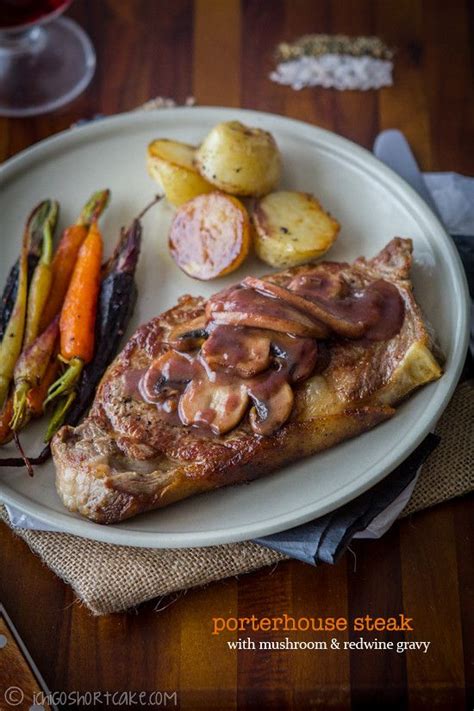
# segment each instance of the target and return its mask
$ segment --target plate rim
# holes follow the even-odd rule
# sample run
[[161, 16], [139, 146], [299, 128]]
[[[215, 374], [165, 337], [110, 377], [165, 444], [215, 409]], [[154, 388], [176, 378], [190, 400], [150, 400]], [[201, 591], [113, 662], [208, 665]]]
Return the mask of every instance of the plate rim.
[[215, 528], [207, 531], [147, 532], [120, 528], [120, 524], [102, 526], [70, 512], [50, 512], [41, 504], [37, 504], [24, 494], [4, 492], [0, 479], [0, 501], [36, 518], [40, 522], [57, 530], [92, 540], [133, 547], [164, 548], [205, 547], [254, 539], [300, 525], [338, 508], [361, 494], [383, 479], [414, 450], [433, 427], [449, 402], [461, 374], [467, 352], [469, 332], [469, 295], [466, 278], [459, 254], [439, 219], [417, 193], [397, 174], [374, 156], [370, 151], [342, 136], [316, 125], [281, 115], [260, 111], [230, 107], [194, 106], [165, 108], [139, 112], [131, 111], [62, 131], [36, 143], [10, 158], [0, 166], [0, 183], [13, 176], [32, 160], [36, 160], [65, 144], [66, 149], [92, 138], [100, 140], [100, 136], [132, 121], [150, 123], [163, 117], [174, 113], [182, 115], [210, 114], [210, 121], [245, 119], [257, 121], [271, 120], [294, 135], [300, 135], [316, 143], [327, 142], [331, 153], [339, 155], [380, 179], [385, 187], [395, 188], [396, 197], [427, 226], [427, 234], [434, 232], [430, 243], [444, 248], [450, 273], [453, 277], [454, 291], [453, 296], [457, 310], [457, 317], [452, 345], [452, 360], [450, 368], [436, 384], [435, 406], [422, 427], [415, 429], [416, 436], [411, 436], [408, 445], [400, 443], [389, 451], [390, 463], [380, 466], [378, 461], [365, 471], [371, 475], [357, 485], [353, 481], [340, 488], [337, 504], [332, 501], [315, 509], [314, 502], [281, 515], [277, 518], [263, 519], [249, 528], [249, 524], [237, 525], [225, 529]]

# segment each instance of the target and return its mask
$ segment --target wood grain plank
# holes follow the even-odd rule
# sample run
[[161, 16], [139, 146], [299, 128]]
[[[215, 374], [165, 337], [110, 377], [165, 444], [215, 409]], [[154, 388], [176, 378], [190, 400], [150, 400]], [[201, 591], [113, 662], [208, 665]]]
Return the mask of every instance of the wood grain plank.
[[459, 583], [459, 595], [464, 659], [466, 702], [466, 708], [474, 708], [474, 612], [473, 608], [474, 592], [474, 497], [472, 494], [464, 500], [453, 501], [453, 509], [457, 556], [457, 564]]
[[395, 48], [396, 52], [394, 59], [394, 86], [379, 91], [379, 113], [380, 129], [397, 128], [404, 132], [420, 163], [426, 171], [432, 166], [430, 130], [430, 110], [426, 79], [426, 51], [424, 41], [424, 16], [422, 3], [411, 0], [401, 0], [395, 9], [385, 3], [376, 3], [375, 8], [377, 33], [384, 38], [388, 45]]
[[[333, 92], [318, 87], [314, 88], [307, 88], [297, 91], [285, 86], [279, 88], [284, 97], [285, 114], [290, 117], [301, 120], [310, 122], [322, 128], [330, 129], [334, 128]], [[304, 0], [287, 0], [285, 4], [285, 14], [284, 35], [281, 39], [287, 41], [294, 41], [299, 37], [310, 32], [328, 32], [330, 23], [329, 14], [330, 2], [309, 3]]]
[[274, 66], [273, 56], [276, 45], [285, 38], [285, 11], [284, 0], [274, 0], [270, 3], [253, 0], [242, 0], [242, 46], [241, 93], [242, 107], [281, 114], [285, 113], [285, 88], [271, 82], [268, 76]]
[[99, 57], [96, 82], [100, 87], [101, 112], [112, 113], [131, 109], [156, 96], [170, 97], [182, 104], [192, 90], [192, 0], [177, 0], [171, 3], [165, 2], [150, 3], [146, 0], [138, 0], [134, 3], [116, 3], [109, 0], [101, 10], [94, 8], [95, 13], [102, 12], [101, 18], [94, 20], [94, 27], [101, 26], [105, 34], [96, 40]]
[[[330, 650], [330, 639], [335, 636], [341, 643], [349, 639], [348, 632], [305, 633], [300, 632], [291, 635], [291, 639], [302, 640], [314, 639], [327, 641], [329, 649], [322, 651], [303, 650], [291, 653], [295, 656], [290, 662], [292, 674], [293, 700], [294, 708], [315, 708], [337, 710], [347, 709], [350, 705], [350, 678], [349, 655], [345, 650]], [[324, 565], [317, 568], [295, 562], [290, 564], [292, 589], [292, 605], [294, 617], [348, 617], [347, 597], [347, 576], [345, 559], [341, 559], [337, 565], [333, 566]]]
[[426, 70], [425, 76], [430, 102], [430, 118], [433, 159], [433, 165], [436, 170], [453, 170], [454, 164], [456, 171], [472, 175], [474, 147], [474, 88], [472, 80], [471, 59], [470, 26], [468, 12], [469, 3], [458, 0], [447, 4], [441, 0], [433, 0], [433, 2], [423, 2], [424, 45], [426, 57]]
[[240, 106], [240, 83], [241, 19], [240, 0], [228, 0], [224, 3], [219, 0], [195, 0], [194, 11], [194, 50], [193, 77], [194, 95], [199, 105]]
[[[371, 149], [375, 136], [378, 131], [377, 91], [344, 91], [330, 90], [333, 98], [333, 130], [367, 148]], [[373, 34], [374, 30], [373, 2], [369, 0], [347, 0], [343, 2], [330, 4], [330, 32], [335, 33], [342, 33], [354, 36], [365, 34]]]
[[[20, 711], [27, 711], [31, 708], [34, 698], [41, 694], [45, 694], [46, 690], [42, 688], [35, 674], [17, 641], [1, 611], [0, 612], [0, 704], [3, 708], [7, 706], [14, 706]], [[51, 710], [49, 704], [45, 703], [43, 708], [47, 711]], [[13, 696], [9, 696], [13, 687]]]
[[180, 620], [181, 626], [180, 657], [181, 661], [180, 690], [180, 709], [192, 711], [196, 708], [219, 709], [219, 711], [230, 711], [236, 708], [237, 694], [237, 651], [228, 649], [227, 642], [238, 638], [236, 632], [223, 632], [219, 635], [213, 635], [212, 618], [228, 618], [237, 616], [237, 582], [235, 577], [208, 587], [190, 591], [181, 602]]
[[[295, 660], [291, 652], [284, 650], [260, 650], [238, 651], [237, 671], [238, 709], [258, 708], [286, 710], [293, 708], [293, 690], [291, 684], [291, 668]], [[273, 568], [241, 577], [239, 581], [238, 594], [238, 617], [249, 617], [254, 614], [257, 618], [281, 615], [282, 612], [293, 615], [291, 575], [291, 563], [284, 562]], [[252, 633], [252, 639], [269, 642], [282, 639], [285, 635], [278, 631]]]
[[[399, 527], [397, 523], [382, 539], [375, 541], [354, 541], [353, 547], [356, 558], [356, 563], [347, 555], [349, 616], [352, 620], [357, 617], [364, 617], [368, 614], [374, 617], [395, 617], [404, 611], [401, 586], [401, 574], [399, 544]], [[391, 651], [386, 653], [370, 650], [353, 650], [350, 654], [352, 700], [352, 709], [363, 709], [375, 707], [397, 711], [407, 708], [406, 678], [406, 661], [404, 656]], [[357, 642], [362, 637], [367, 640], [391, 641], [395, 642], [405, 639], [402, 632], [350, 632], [350, 640]]]
[[104, 616], [95, 618], [77, 604], [71, 607], [66, 624], [61, 631], [61, 649], [65, 651], [66, 664], [62, 671], [63, 687], [70, 691], [74, 690], [85, 691], [89, 689], [104, 691], [178, 691], [180, 681], [180, 637], [181, 611], [176, 605], [170, 604], [164, 616], [156, 602], [142, 605], [139, 615], [134, 613]]
[[10, 121], [4, 118], [0, 118], [0, 162], [4, 161], [8, 156], [8, 148], [10, 136]]
[[51, 639], [59, 639], [64, 627], [63, 616], [67, 619], [69, 607], [73, 604], [74, 596], [71, 590], [29, 550], [27, 544], [20, 539], [4, 524], [0, 522], [0, 598], [31, 655], [50, 689], [54, 689], [61, 680], [61, 646], [49, 644]]
[[409, 638], [431, 641], [427, 654], [409, 653], [406, 658], [410, 705], [417, 709], [464, 709], [464, 669], [458, 572], [456, 556], [456, 541], [452, 510], [449, 506], [441, 505], [430, 512], [423, 512], [401, 526], [401, 550], [403, 599], [407, 614], [414, 619], [414, 631]]

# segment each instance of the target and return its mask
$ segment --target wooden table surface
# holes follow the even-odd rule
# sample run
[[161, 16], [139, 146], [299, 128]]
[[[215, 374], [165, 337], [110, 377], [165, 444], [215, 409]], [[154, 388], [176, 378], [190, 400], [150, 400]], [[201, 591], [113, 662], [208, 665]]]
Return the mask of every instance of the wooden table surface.
[[[381, 541], [356, 543], [336, 566], [316, 568], [294, 562], [187, 592], [167, 607], [168, 600], [146, 603], [135, 613], [94, 618], [75, 601], [72, 590], [51, 573], [6, 526], [0, 526], [0, 597], [52, 691], [177, 690], [180, 708], [299, 708], [457, 709], [474, 706], [473, 532], [472, 497], [438, 506], [395, 525]], [[370, 149], [379, 130], [394, 126], [405, 132], [424, 170], [451, 170], [474, 175], [472, 65], [468, 32], [474, 19], [464, 1], [358, 0], [76, 0], [69, 13], [88, 30], [98, 53], [98, 68], [91, 86], [75, 103], [51, 115], [27, 120], [0, 120], [0, 160], [84, 117], [128, 110], [157, 95], [172, 97], [181, 103], [190, 95], [201, 105], [239, 106], [287, 115], [332, 130]], [[212, 616], [274, 616], [285, 612], [297, 616], [388, 616], [403, 612], [415, 620], [415, 639], [432, 641], [427, 654], [359, 651], [232, 651], [210, 633]], [[394, 87], [365, 93], [312, 89], [296, 92], [268, 81], [275, 44], [308, 32], [377, 34], [396, 49]], [[347, 638], [357, 640], [361, 634], [351, 633]], [[381, 633], [379, 639], [398, 639]]]

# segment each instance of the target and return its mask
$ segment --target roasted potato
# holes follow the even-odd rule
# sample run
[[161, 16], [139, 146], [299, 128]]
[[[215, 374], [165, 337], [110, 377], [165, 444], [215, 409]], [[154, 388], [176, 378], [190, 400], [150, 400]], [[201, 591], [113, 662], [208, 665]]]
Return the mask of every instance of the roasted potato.
[[251, 216], [254, 232], [255, 251], [261, 260], [274, 267], [283, 267], [292, 266], [307, 262], [321, 256], [331, 247], [337, 236], [340, 226], [338, 222], [325, 212], [317, 200], [311, 194], [289, 191], [279, 191], [271, 193], [254, 203]]
[[207, 280], [226, 275], [238, 268], [248, 254], [250, 243], [250, 220], [246, 209], [237, 198], [217, 192], [201, 195], [189, 201], [178, 209], [171, 226], [169, 236], [169, 247], [172, 255], [178, 266], [190, 276], [202, 280]]
[[267, 194], [278, 184], [281, 172], [281, 160], [279, 151], [273, 136], [264, 130], [247, 127], [236, 121], [222, 123], [213, 128], [196, 152], [196, 162], [202, 176], [219, 189], [227, 193], [244, 196], [259, 196]]
[[147, 165], [149, 174], [154, 178], [163, 191], [169, 202], [174, 206], [178, 206], [200, 194], [211, 192], [215, 189], [199, 173], [194, 164], [195, 147], [190, 145], [167, 139], [159, 139], [152, 142], [148, 148]]

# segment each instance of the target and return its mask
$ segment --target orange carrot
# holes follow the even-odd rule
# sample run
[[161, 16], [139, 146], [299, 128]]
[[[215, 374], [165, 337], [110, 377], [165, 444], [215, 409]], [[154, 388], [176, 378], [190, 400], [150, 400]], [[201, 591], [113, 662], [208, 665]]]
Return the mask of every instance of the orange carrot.
[[78, 258], [64, 302], [61, 312], [60, 321], [61, 356], [67, 360], [78, 358], [87, 364], [92, 359], [94, 351], [94, 330], [97, 301], [100, 283], [100, 273], [103, 251], [101, 235], [96, 222], [91, 225], [87, 238], [80, 250]]
[[109, 201], [110, 190], [104, 190], [93, 194], [83, 209], [77, 222], [64, 231], [53, 258], [51, 266], [52, 272], [52, 280], [48, 302], [44, 308], [41, 318], [39, 333], [43, 331], [61, 310], [71, 277], [75, 266], [79, 251], [87, 236], [91, 223], [97, 220]]
[[50, 296], [42, 314], [39, 331], [41, 332], [45, 329], [62, 307], [63, 302], [79, 251], [88, 234], [88, 229], [86, 225], [72, 225], [64, 231], [54, 256], [52, 263], [53, 278], [50, 290]]
[[61, 394], [72, 392], [85, 364], [90, 362], [94, 354], [94, 338], [97, 303], [100, 284], [100, 277], [103, 248], [102, 238], [96, 222], [92, 222], [88, 235], [80, 250], [60, 315], [60, 359], [68, 365], [66, 370], [49, 389], [45, 404]]

